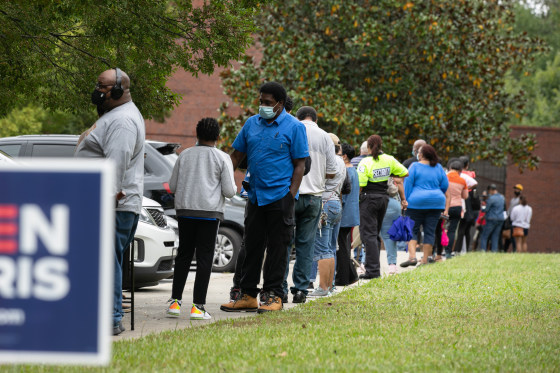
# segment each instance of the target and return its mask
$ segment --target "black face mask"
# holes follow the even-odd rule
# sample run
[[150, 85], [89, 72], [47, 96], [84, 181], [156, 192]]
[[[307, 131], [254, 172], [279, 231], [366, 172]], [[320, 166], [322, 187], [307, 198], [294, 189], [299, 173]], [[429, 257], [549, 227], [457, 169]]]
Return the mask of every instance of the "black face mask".
[[519, 196], [521, 192], [519, 191], [514, 191], [514, 194], [517, 196]]
[[97, 90], [94, 90], [91, 96], [91, 101], [94, 105], [101, 106], [104, 102], [106, 98], [106, 94], [102, 92], [101, 92], [96, 89]]

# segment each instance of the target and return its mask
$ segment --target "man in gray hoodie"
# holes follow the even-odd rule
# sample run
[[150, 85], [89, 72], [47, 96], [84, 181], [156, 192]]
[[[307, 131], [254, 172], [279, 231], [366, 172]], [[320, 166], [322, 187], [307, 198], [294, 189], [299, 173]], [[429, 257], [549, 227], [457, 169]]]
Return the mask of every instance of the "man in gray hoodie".
[[100, 74], [94, 91], [92, 95], [92, 103], [96, 105], [100, 117], [93, 126], [81, 135], [75, 150], [75, 157], [96, 158], [108, 158], [114, 162], [116, 169], [116, 175], [114, 189], [116, 208], [116, 229], [115, 242], [113, 335], [117, 335], [125, 331], [121, 321], [123, 316], [122, 303], [122, 265], [124, 252], [133, 240], [142, 206], [144, 173], [144, 161], [145, 127], [143, 117], [131, 99], [130, 90], [130, 81], [128, 75], [118, 68], [107, 70]]

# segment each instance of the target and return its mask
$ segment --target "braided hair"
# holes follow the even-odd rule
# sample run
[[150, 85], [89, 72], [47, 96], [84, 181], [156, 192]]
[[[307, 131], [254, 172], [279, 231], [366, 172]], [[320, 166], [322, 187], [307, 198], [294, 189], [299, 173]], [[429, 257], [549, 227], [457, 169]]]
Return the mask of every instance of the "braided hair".
[[196, 132], [197, 138], [203, 141], [217, 141], [220, 133], [220, 127], [216, 119], [212, 118], [202, 118], [197, 124], [196, 128]]

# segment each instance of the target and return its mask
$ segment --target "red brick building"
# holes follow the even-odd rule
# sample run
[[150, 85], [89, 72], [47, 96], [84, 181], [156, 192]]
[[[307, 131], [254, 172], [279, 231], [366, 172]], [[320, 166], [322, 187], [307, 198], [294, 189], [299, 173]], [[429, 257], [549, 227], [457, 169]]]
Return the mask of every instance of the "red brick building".
[[520, 173], [515, 165], [508, 166], [506, 172], [506, 200], [508, 204], [513, 195], [513, 185], [522, 184], [524, 188], [523, 192], [528, 200], [528, 204], [533, 208], [533, 215], [528, 240], [528, 251], [551, 252], [560, 252], [560, 200], [560, 128], [513, 127], [512, 136], [516, 137], [523, 133], [535, 133], [539, 144], [535, 152], [541, 159], [539, 169], [535, 171], [527, 171]]
[[[560, 229], [557, 225], [560, 219], [560, 159], [560, 129], [525, 127], [513, 127], [512, 136], [516, 137], [522, 133], [530, 132], [536, 134], [539, 144], [536, 153], [542, 159], [539, 169], [535, 171], [525, 171], [522, 175], [514, 165], [509, 166], [505, 169], [496, 169], [500, 179], [506, 182], [498, 183], [504, 186], [506, 199], [508, 205], [513, 193], [513, 185], [520, 183], [524, 186], [524, 192], [528, 199], [529, 204], [533, 209], [533, 217], [528, 242], [529, 251], [550, 252], [560, 252], [560, 246], [555, 246], [560, 240]], [[183, 100], [168, 119], [163, 124], [152, 121], [146, 121], [146, 138], [181, 143], [183, 148], [192, 146], [196, 143], [195, 128], [197, 121], [204, 117], [217, 117], [219, 108], [222, 102], [230, 100], [224, 95], [219, 75], [222, 70], [218, 69], [212, 76], [202, 76], [195, 78], [181, 70], [176, 73], [169, 81], [168, 85], [173, 91], [183, 94]], [[238, 172], [236, 176], [239, 188], [242, 174]]]

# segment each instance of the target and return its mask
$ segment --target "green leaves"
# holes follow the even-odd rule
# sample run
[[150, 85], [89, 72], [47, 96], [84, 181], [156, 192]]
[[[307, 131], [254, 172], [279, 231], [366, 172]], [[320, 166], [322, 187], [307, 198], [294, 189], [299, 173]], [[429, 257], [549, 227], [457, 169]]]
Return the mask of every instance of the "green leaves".
[[[529, 138], [510, 140], [508, 123], [523, 109], [522, 96], [505, 93], [504, 76], [510, 68], [523, 66], [542, 45], [540, 41], [518, 35], [512, 30], [513, 16], [509, 3], [494, 1], [462, 1], [444, 0], [435, 2], [386, 0], [378, 1], [357, 0], [301, 1], [292, 0], [266, 6], [258, 20], [258, 38], [263, 51], [262, 61], [258, 64], [248, 60], [237, 69], [226, 70], [223, 75], [224, 91], [249, 114], [254, 113], [257, 105], [258, 86], [266, 81], [277, 80], [287, 88], [297, 108], [304, 105], [314, 106], [320, 114], [319, 125], [326, 130], [335, 132], [343, 141], [358, 145], [374, 132], [383, 136], [385, 151], [404, 159], [410, 152], [411, 143], [421, 137], [432, 143], [443, 158], [453, 155], [468, 154], [475, 158], [481, 155], [498, 163], [506, 163], [508, 154], [522, 167], [534, 167], [538, 161], [527, 148], [519, 152], [520, 146], [535, 142]], [[232, 122], [224, 111], [224, 135], [235, 134], [229, 127]]]
[[205, 1], [201, 7], [193, 7], [191, 1], [184, 0], [169, 2], [153, 0], [121, 1], [65, 0], [50, 2], [37, 0], [25, 1], [0, 0], [0, 109], [0, 118], [22, 100], [39, 103], [50, 109], [60, 109], [77, 113], [92, 112], [89, 97], [99, 73], [106, 69], [118, 66], [132, 77], [132, 97], [146, 118], [160, 117], [178, 103], [179, 96], [164, 85], [176, 67], [181, 67], [193, 74], [211, 74], [216, 66], [227, 66], [231, 60], [238, 60], [252, 41], [251, 35], [255, 28], [253, 17], [258, 11], [257, 0], [234, 1], [230, 0]]

